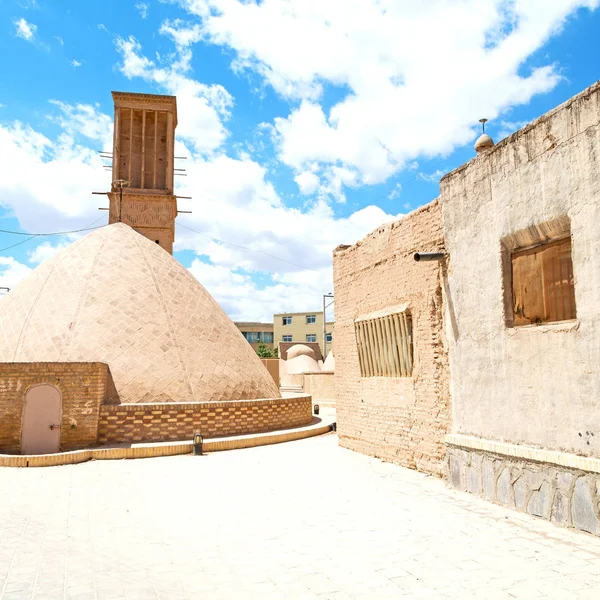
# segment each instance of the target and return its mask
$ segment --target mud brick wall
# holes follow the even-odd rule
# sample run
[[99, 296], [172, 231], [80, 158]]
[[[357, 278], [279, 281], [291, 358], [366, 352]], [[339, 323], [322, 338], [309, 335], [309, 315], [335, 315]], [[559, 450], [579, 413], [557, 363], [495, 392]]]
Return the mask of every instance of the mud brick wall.
[[[438, 251], [444, 248], [440, 205], [437, 200], [395, 222], [382, 226], [354, 245], [337, 247], [333, 256], [336, 315], [333, 349], [336, 360], [335, 382], [338, 436], [342, 446], [404, 466], [443, 476], [445, 453], [444, 437], [450, 426], [449, 374], [447, 354], [443, 332], [442, 311], [443, 291], [442, 262], [414, 262], [414, 252]], [[412, 317], [414, 364], [412, 377], [399, 378], [383, 377], [361, 377], [354, 325], [355, 318], [407, 304]]]
[[114, 387], [108, 366], [103, 363], [55, 363], [0, 363], [0, 453], [20, 453], [23, 410], [26, 393], [31, 386], [43, 383], [53, 385], [62, 393], [62, 412], [60, 449], [65, 451], [88, 447], [96, 444], [100, 405], [106, 400], [113, 401]]
[[312, 395], [313, 403], [325, 400], [331, 401], [335, 401], [335, 374], [332, 372], [311, 372], [303, 374], [303, 389], [304, 393]]
[[101, 407], [99, 427], [99, 443], [125, 443], [191, 440], [195, 432], [199, 432], [205, 437], [213, 437], [263, 432], [308, 425], [312, 422], [312, 404], [310, 396], [300, 396], [294, 398], [212, 402], [108, 405]]

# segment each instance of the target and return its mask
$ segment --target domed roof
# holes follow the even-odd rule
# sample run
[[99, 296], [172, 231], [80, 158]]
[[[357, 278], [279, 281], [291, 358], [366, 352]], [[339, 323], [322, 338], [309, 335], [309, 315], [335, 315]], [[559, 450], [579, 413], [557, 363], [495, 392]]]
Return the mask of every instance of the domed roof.
[[323, 370], [326, 371], [335, 371], [335, 359], [332, 351], [329, 351], [329, 352], [323, 365]]
[[478, 154], [494, 146], [494, 142], [490, 136], [484, 133], [476, 140], [474, 148]]
[[299, 356], [308, 356], [315, 359], [315, 353], [313, 349], [303, 344], [296, 344], [288, 349], [287, 354], [287, 359], [289, 360], [295, 358]]
[[158, 245], [120, 222], [93, 232], [58, 253], [39, 267], [0, 301], [0, 362], [105, 362], [109, 365], [121, 402], [170, 402], [249, 399], [279, 397], [279, 390], [253, 349], [211, 296], [186, 269]]

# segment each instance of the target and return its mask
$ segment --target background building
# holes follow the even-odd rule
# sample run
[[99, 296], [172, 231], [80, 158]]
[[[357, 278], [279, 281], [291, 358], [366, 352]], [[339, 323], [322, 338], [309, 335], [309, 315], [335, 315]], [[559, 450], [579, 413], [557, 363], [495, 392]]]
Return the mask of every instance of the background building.
[[252, 347], [256, 350], [260, 342], [262, 342], [270, 349], [274, 349], [274, 331], [273, 323], [253, 322], [236, 322], [235, 324]]
[[307, 343], [306, 342], [318, 343], [324, 358], [331, 349], [334, 322], [327, 322], [326, 327], [327, 338], [324, 349], [323, 344], [323, 311], [320, 312], [284, 313], [274, 314], [273, 321], [274, 340], [275, 344], [282, 342]]

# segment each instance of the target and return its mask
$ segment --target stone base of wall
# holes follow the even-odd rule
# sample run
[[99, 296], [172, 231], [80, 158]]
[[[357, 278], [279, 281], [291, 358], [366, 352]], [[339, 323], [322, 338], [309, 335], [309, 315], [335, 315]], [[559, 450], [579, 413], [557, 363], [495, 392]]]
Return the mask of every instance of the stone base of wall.
[[214, 437], [265, 432], [308, 425], [312, 423], [312, 402], [310, 396], [299, 396], [294, 398], [212, 402], [143, 404], [125, 404], [101, 407], [98, 435], [98, 440], [100, 444], [150, 442], [191, 440], [195, 432], [201, 433], [205, 437]]
[[[549, 520], [558, 525], [575, 528], [600, 536], [600, 473], [584, 471], [566, 466], [489, 452], [478, 449], [447, 445], [449, 481], [454, 488], [475, 494], [498, 504]], [[573, 456], [574, 462], [581, 457]], [[555, 453], [563, 457], [565, 453]], [[532, 452], [536, 449], [523, 449]]]

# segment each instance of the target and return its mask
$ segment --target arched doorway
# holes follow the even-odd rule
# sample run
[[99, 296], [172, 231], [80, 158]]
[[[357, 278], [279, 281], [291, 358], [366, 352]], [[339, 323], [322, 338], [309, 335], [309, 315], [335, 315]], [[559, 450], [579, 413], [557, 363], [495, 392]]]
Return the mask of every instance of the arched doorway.
[[62, 400], [60, 391], [54, 386], [47, 384], [40, 384], [31, 387], [26, 393], [23, 417], [21, 448], [22, 454], [47, 454], [59, 452], [61, 427]]

